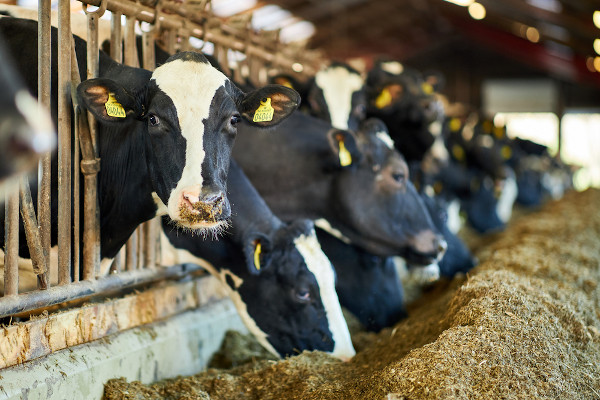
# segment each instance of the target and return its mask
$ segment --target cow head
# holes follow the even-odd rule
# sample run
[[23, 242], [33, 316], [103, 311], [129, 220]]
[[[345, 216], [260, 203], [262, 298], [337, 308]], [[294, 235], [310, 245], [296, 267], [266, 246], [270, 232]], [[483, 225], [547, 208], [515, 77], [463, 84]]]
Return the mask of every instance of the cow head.
[[345, 64], [335, 63], [315, 74], [314, 82], [308, 90], [308, 102], [312, 114], [318, 118], [328, 122], [337, 129], [348, 129], [355, 130], [366, 115], [366, 99], [364, 89], [364, 80], [360, 73]]
[[2, 43], [0, 41], [0, 55], [3, 61], [0, 67], [0, 86], [2, 90], [0, 97], [0, 181], [13, 174], [22, 172], [31, 169], [35, 166], [40, 154], [52, 150], [56, 143], [56, 134], [48, 111], [42, 109], [37, 102], [29, 93], [14, 68]]
[[246, 269], [235, 274], [225, 270], [220, 271], [224, 281], [231, 290], [233, 300], [249, 330], [258, 338], [262, 345], [278, 356], [292, 355], [305, 350], [321, 350], [343, 359], [348, 359], [355, 355], [346, 323], [343, 317], [335, 289], [335, 273], [331, 264], [321, 249], [316, 237], [313, 224], [307, 220], [298, 220], [288, 225], [283, 225], [269, 236], [248, 232], [243, 239]]
[[[405, 160], [394, 148], [393, 141], [389, 138], [385, 125], [379, 120], [372, 119], [364, 122], [356, 135], [356, 145], [363, 157], [346, 166], [338, 174], [333, 186], [336, 214], [329, 223], [336, 228], [354, 244], [372, 253], [382, 256], [401, 255], [410, 259], [416, 264], [430, 264], [442, 256], [447, 245], [433, 224], [415, 188], [409, 179], [409, 172]], [[346, 143], [345, 148], [354, 147]]]
[[145, 144], [144, 154], [147, 165], [160, 214], [167, 214], [178, 225], [188, 229], [217, 230], [223, 227], [230, 214], [230, 206], [226, 194], [226, 180], [232, 146], [236, 135], [238, 122], [243, 118], [259, 127], [273, 126], [288, 116], [299, 104], [300, 99], [296, 91], [277, 85], [271, 85], [245, 94], [219, 71], [212, 66], [202, 54], [194, 52], [180, 52], [170, 58], [147, 78], [145, 85], [134, 85], [129, 81], [134, 80], [132, 71], [139, 75], [139, 69], [126, 69], [112, 79], [104, 77], [82, 82], [77, 89], [80, 103], [94, 115], [101, 125], [115, 129], [134, 124], [137, 135]]

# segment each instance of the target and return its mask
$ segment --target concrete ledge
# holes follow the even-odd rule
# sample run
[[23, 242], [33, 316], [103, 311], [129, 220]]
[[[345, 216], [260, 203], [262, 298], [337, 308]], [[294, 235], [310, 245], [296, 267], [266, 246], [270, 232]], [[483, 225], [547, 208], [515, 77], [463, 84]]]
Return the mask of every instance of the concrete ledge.
[[110, 379], [120, 377], [147, 383], [180, 375], [190, 375], [199, 372], [205, 368], [211, 356], [218, 348], [226, 330], [231, 329], [247, 332], [234, 307], [229, 299], [223, 299], [192, 311], [188, 311], [163, 321], [146, 325], [108, 336], [102, 339], [65, 349], [36, 360], [0, 370], [0, 399], [25, 399], [30, 400], [45, 399], [70, 400], [101, 399], [105, 382]]

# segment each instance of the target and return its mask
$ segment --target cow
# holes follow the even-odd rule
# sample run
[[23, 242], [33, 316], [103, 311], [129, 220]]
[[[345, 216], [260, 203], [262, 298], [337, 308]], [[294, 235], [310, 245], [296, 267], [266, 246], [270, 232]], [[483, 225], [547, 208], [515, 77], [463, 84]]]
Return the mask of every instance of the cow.
[[245, 324], [263, 346], [278, 356], [288, 356], [304, 350], [321, 350], [343, 359], [350, 359], [354, 354], [349, 332], [336, 293], [333, 267], [319, 246], [312, 221], [300, 220], [284, 223], [274, 215], [250, 183], [240, 168], [232, 160], [228, 176], [228, 190], [232, 205], [231, 228], [218, 240], [196, 236], [172, 226], [165, 216], [162, 221], [162, 265], [190, 262], [203, 266], [224, 284]]
[[344, 63], [335, 62], [325, 68], [318, 71], [305, 87], [306, 97], [305, 102], [308, 106], [310, 114], [331, 124], [334, 128], [344, 130], [357, 130], [361, 121], [366, 118], [366, 96], [364, 88], [364, 77], [356, 70]]
[[0, 68], [0, 85], [3, 89], [0, 95], [0, 201], [4, 200], [4, 193], [5, 181], [8, 177], [31, 170], [35, 166], [40, 154], [52, 150], [56, 143], [56, 135], [48, 111], [39, 107], [36, 101], [27, 90], [21, 78], [18, 74], [5, 46], [4, 39], [0, 36], [0, 57], [2, 61]]
[[329, 123], [295, 111], [286, 121], [274, 128], [275, 134], [267, 136], [247, 123], [240, 126], [239, 145], [234, 148], [233, 155], [250, 180], [276, 215], [285, 220], [304, 218], [315, 219], [318, 226], [345, 238], [364, 250], [380, 256], [402, 255], [419, 264], [428, 264], [438, 259], [444, 252], [446, 244], [432, 222], [413, 185], [408, 178], [408, 168], [402, 156], [394, 149], [385, 127], [379, 120], [366, 120], [356, 133], [334, 129]]
[[336, 287], [340, 304], [357, 317], [366, 330], [377, 332], [386, 327], [391, 326], [407, 316], [404, 301], [403, 289], [395, 268], [393, 257], [382, 257], [371, 254], [324, 231], [317, 228], [317, 237], [323, 250], [335, 268], [337, 278]]
[[[86, 41], [74, 36], [75, 48], [82, 82], [77, 88], [77, 99], [80, 106], [91, 113], [97, 120], [98, 151], [102, 164], [98, 179], [98, 192], [100, 209], [102, 270], [106, 271], [112, 259], [139, 224], [158, 215], [166, 215], [179, 226], [215, 235], [226, 226], [231, 212], [225, 186], [230, 157], [239, 122], [243, 120], [260, 130], [278, 124], [297, 108], [300, 100], [297, 92], [282, 86], [270, 85], [247, 93], [243, 92], [221, 73], [210, 65], [201, 53], [183, 52], [173, 56], [153, 72], [120, 64], [112, 60], [103, 52], [99, 52], [99, 78], [85, 80], [86, 67]], [[3, 17], [0, 21], [0, 34], [11, 38], [8, 46], [22, 73], [30, 90], [37, 88], [37, 64], [33, 55], [37, 53], [37, 22]], [[52, 47], [52, 115], [56, 123], [58, 89], [57, 46]], [[58, 178], [53, 173], [52, 188], [52, 244], [57, 242]], [[29, 254], [21, 228], [20, 255], [27, 258]], [[57, 44], [57, 30], [52, 28], [52, 42]], [[0, 232], [0, 241], [4, 243], [4, 232]], [[56, 156], [52, 162], [56, 168]], [[34, 200], [38, 194], [33, 190]]]

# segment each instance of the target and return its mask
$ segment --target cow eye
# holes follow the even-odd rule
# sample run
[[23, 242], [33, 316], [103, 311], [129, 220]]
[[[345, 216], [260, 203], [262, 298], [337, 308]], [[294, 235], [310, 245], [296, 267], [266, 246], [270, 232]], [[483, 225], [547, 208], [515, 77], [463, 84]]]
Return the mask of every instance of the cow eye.
[[148, 118], [149, 124], [152, 126], [157, 126], [160, 122], [159, 118], [155, 115], [154, 114], [150, 114]]
[[360, 116], [364, 116], [366, 113], [366, 106], [363, 104], [359, 104], [361, 105], [357, 105], [354, 109], [354, 114]]
[[303, 288], [301, 289], [297, 289], [295, 292], [295, 298], [300, 302], [305, 303], [310, 302], [311, 298], [309, 289]]
[[241, 121], [241, 117], [238, 115], [233, 115], [230, 120], [230, 124], [233, 126], [235, 126]]
[[395, 172], [397, 173], [392, 173], [392, 177], [394, 180], [395, 181], [399, 183], [404, 183], [405, 177], [404, 173], [400, 172]]

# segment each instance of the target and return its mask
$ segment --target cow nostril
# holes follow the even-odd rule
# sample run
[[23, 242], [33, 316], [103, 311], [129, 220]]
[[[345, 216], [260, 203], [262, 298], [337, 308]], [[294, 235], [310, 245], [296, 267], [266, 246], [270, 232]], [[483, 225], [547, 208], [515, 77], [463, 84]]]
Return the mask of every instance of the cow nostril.
[[223, 201], [224, 196], [222, 192], [220, 192], [216, 194], [207, 195], [203, 200], [205, 203], [210, 204], [218, 205], [219, 204]]

